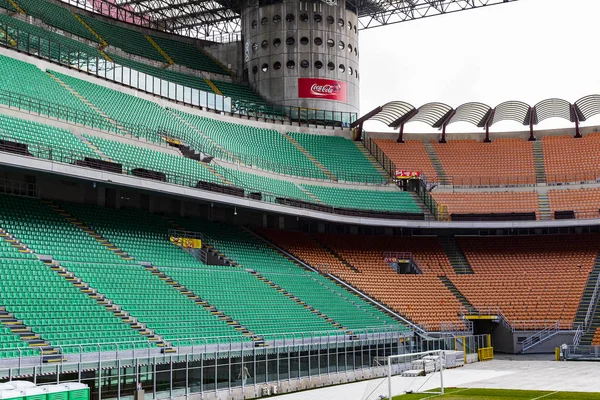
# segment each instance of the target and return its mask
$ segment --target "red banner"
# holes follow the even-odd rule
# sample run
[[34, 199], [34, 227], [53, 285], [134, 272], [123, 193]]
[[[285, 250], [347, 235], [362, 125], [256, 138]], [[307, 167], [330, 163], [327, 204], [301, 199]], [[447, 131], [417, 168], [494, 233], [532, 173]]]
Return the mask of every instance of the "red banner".
[[419, 179], [420, 177], [420, 173], [419, 171], [401, 170], [396, 170], [396, 178], [399, 179]]
[[298, 97], [301, 98], [326, 99], [326, 100], [347, 101], [346, 83], [334, 80], [313, 78], [298, 78]]

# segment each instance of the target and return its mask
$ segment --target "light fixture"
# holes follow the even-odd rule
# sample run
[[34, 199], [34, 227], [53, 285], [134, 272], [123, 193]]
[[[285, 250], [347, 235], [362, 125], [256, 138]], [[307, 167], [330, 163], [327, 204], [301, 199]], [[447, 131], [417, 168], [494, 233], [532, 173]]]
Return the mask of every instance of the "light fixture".
[[234, 207], [234, 216], [237, 216], [237, 207]]

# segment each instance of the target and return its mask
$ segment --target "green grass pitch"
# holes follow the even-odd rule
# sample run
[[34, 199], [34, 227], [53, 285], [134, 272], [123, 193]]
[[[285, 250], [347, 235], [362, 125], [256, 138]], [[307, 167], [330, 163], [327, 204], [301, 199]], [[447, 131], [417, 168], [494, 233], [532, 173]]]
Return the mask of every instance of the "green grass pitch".
[[424, 394], [407, 394], [393, 397], [393, 400], [422, 400], [431, 399], [454, 400], [543, 400], [600, 400], [600, 393], [589, 393], [545, 391], [509, 390], [501, 389], [473, 389], [447, 388], [444, 395]]

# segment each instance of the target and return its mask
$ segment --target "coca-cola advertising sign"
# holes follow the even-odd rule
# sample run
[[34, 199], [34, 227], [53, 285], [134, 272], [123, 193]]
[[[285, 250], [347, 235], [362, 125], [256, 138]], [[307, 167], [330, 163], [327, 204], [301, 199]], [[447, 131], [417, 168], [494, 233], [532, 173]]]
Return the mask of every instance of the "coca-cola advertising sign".
[[334, 80], [313, 78], [298, 78], [298, 97], [301, 98], [326, 99], [326, 100], [347, 101], [346, 83]]

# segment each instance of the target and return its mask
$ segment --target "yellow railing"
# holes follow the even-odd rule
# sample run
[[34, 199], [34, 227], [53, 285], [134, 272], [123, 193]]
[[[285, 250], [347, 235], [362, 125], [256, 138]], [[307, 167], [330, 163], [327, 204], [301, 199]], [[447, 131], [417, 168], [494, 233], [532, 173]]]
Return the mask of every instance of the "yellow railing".
[[78, 15], [76, 13], [72, 13], [73, 16], [95, 37], [99, 40], [102, 49], [103, 49], [108, 46], [108, 43], [96, 32]]
[[169, 65], [173, 65], [175, 63], [174, 62], [170, 57], [149, 35], [145, 35], [145, 37], [152, 45], [167, 61]]
[[494, 357], [494, 351], [493, 347], [487, 347], [483, 348], [479, 348], [478, 351], [478, 360], [481, 361], [485, 361], [492, 360]]
[[11, 5], [21, 14], [26, 15], [25, 11], [13, 0], [8, 0]]
[[214, 93], [215, 93], [218, 95], [223, 95], [223, 94], [219, 89], [210, 79], [206, 78], [204, 78], [204, 79], [209, 86], [210, 86]]

